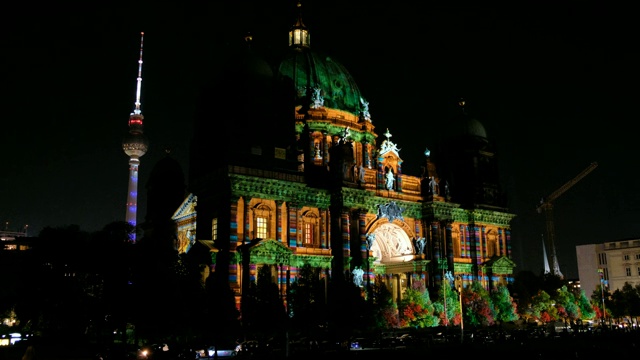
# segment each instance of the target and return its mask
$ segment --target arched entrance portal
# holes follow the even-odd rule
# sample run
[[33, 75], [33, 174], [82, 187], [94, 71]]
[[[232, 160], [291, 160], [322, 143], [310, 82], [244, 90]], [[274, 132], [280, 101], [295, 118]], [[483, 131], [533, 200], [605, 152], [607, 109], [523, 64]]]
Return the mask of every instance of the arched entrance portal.
[[415, 268], [414, 264], [415, 250], [412, 242], [404, 229], [400, 226], [394, 223], [384, 223], [376, 228], [372, 233], [374, 240], [370, 248], [371, 256], [375, 258], [373, 264], [377, 269], [376, 274], [382, 275], [382, 280], [389, 289], [393, 296], [394, 301], [400, 300], [405, 288], [410, 285], [410, 279], [408, 273], [412, 272]]
[[375, 240], [371, 247], [372, 254], [376, 259], [373, 264], [390, 264], [400, 262], [404, 262], [412, 260], [414, 255], [414, 251], [413, 244], [404, 230], [399, 226], [393, 223], [387, 223], [381, 225], [373, 232]]

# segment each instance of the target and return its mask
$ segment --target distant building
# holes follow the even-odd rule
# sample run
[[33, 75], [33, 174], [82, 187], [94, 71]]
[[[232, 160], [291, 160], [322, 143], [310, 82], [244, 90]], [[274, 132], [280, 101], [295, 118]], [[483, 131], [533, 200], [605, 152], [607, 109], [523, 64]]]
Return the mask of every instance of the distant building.
[[30, 249], [30, 241], [26, 240], [27, 234], [26, 229], [24, 232], [12, 231], [0, 231], [0, 251], [26, 250]]
[[589, 298], [602, 281], [607, 289], [611, 292], [622, 288], [627, 282], [633, 286], [640, 285], [640, 239], [628, 239], [597, 244], [581, 245], [576, 247], [578, 270], [581, 287]]

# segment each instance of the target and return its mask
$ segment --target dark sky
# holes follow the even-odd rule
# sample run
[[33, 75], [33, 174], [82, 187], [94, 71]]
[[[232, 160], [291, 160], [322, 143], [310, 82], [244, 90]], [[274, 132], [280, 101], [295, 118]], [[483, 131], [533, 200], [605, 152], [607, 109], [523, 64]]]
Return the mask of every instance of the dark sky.
[[[636, 185], [638, 120], [636, 114], [638, 89], [637, 20], [629, 9], [609, 2], [575, 1], [521, 1], [508, 4], [449, 2], [397, 2], [303, 0], [303, 18], [312, 35], [312, 46], [346, 66], [370, 105], [372, 120], [380, 136], [388, 127], [401, 151], [404, 173], [418, 176], [425, 148], [433, 148], [461, 96], [467, 100], [467, 110], [485, 125], [489, 138], [497, 145], [499, 162], [511, 212], [517, 215], [512, 224], [513, 257], [519, 269], [540, 273], [543, 268], [541, 237], [545, 231], [543, 215], [536, 212], [538, 201], [563, 185], [596, 160], [600, 166], [554, 201], [555, 239], [561, 270], [567, 278], [577, 278], [575, 246], [640, 236], [640, 188]], [[169, 146], [186, 171], [197, 84], [218, 61], [222, 44], [252, 31], [256, 45], [274, 51], [286, 45], [287, 31], [294, 21], [295, 0], [225, 1], [171, 3], [136, 1], [125, 4], [18, 4], [13, 12], [4, 12], [0, 21], [2, 134], [2, 170], [0, 174], [0, 220], [12, 231], [28, 226], [33, 237], [44, 227], [78, 224], [83, 230], [94, 231], [113, 221], [124, 220], [128, 178], [128, 158], [120, 147], [134, 103], [141, 30], [145, 32], [142, 98], [145, 132], [151, 144], [140, 165], [139, 223], [144, 219], [146, 203], [144, 185], [151, 169]], [[226, 144], [212, 132], [212, 141]]]

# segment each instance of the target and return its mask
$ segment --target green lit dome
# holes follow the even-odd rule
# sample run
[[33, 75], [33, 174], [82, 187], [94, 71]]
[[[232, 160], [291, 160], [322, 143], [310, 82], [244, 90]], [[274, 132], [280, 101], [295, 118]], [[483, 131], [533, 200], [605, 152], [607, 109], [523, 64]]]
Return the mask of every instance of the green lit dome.
[[325, 107], [351, 112], [358, 115], [362, 108], [360, 91], [353, 78], [344, 66], [330, 57], [308, 49], [292, 51], [280, 64], [278, 70], [278, 75], [281, 80], [295, 85], [296, 93], [296, 105], [309, 105], [310, 101], [307, 94], [313, 89], [320, 88]]

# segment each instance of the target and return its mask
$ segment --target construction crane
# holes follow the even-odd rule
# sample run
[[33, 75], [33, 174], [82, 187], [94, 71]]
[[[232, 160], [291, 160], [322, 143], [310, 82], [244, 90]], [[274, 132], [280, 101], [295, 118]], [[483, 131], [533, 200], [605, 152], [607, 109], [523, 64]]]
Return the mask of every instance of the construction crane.
[[597, 162], [593, 162], [585, 169], [574, 178], [563, 185], [552, 193], [546, 198], [541, 199], [536, 211], [539, 213], [545, 212], [547, 237], [547, 248], [550, 252], [548, 254], [544, 251], [546, 259], [545, 260], [547, 265], [552, 264], [553, 266], [552, 273], [562, 278], [563, 276], [560, 270], [556, 254], [555, 245], [555, 235], [553, 217], [553, 203], [557, 198], [590, 173], [598, 166]]

